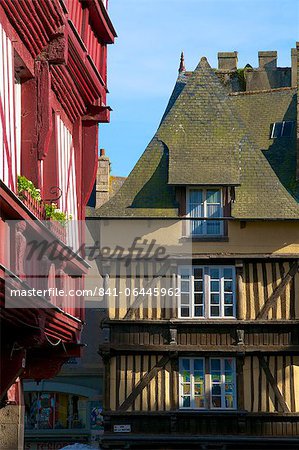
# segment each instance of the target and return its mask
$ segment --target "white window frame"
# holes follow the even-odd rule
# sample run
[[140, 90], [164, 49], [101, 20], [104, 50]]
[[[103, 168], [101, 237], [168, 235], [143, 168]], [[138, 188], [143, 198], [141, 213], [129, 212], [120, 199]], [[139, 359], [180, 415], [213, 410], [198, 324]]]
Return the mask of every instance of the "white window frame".
[[[207, 233], [207, 219], [209, 219], [207, 212], [207, 203], [206, 198], [208, 190], [216, 190], [220, 191], [220, 216], [216, 219], [221, 219], [223, 216], [223, 190], [219, 187], [215, 186], [199, 187], [195, 187], [189, 186], [187, 189], [186, 201], [187, 209], [187, 217], [191, 219], [190, 202], [190, 190], [197, 190], [202, 191], [203, 195], [203, 216], [202, 220], [203, 224], [203, 233], [197, 234], [192, 234], [192, 228], [191, 226], [192, 220], [187, 221], [188, 224], [187, 229], [187, 235], [191, 237], [220, 237], [224, 235], [224, 226], [223, 221], [219, 220], [220, 224], [220, 229], [219, 233], [215, 234]], [[201, 220], [200, 216], [197, 220]]]
[[[236, 372], [236, 359], [233, 357], [179, 357], [179, 409], [186, 410], [207, 410], [220, 411], [227, 410], [231, 411], [237, 409], [237, 395]], [[194, 360], [203, 360], [204, 376], [204, 407], [195, 407], [194, 385], [196, 384], [194, 381]], [[212, 384], [211, 361], [213, 360], [220, 360], [221, 368], [221, 407], [214, 407], [212, 404]], [[230, 358], [233, 362], [233, 366], [232, 375], [233, 373], [232, 382], [234, 387], [233, 392], [233, 407], [229, 408], [225, 406], [225, 360]], [[182, 369], [182, 360], [189, 360], [190, 368], [190, 407], [183, 406], [183, 399], [184, 395], [183, 386], [187, 383], [183, 381]]]
[[[185, 319], [236, 319], [236, 267], [231, 265], [218, 265], [212, 266], [194, 265], [192, 266], [180, 266], [178, 270], [178, 283], [179, 289], [181, 289], [182, 273], [184, 271], [189, 272], [189, 304], [182, 305], [181, 300], [181, 294], [185, 292], [180, 292], [178, 311], [178, 319]], [[220, 316], [211, 316], [211, 293], [210, 286], [211, 282], [210, 273], [210, 269], [218, 269], [220, 272], [220, 276], [219, 280], [220, 284]], [[194, 279], [194, 269], [203, 269], [203, 316], [195, 316], [195, 302]], [[225, 306], [224, 299], [225, 292], [224, 289], [224, 269], [232, 269], [232, 277], [233, 315], [231, 316], [224, 316], [224, 310]], [[181, 310], [182, 306], [189, 307], [190, 315], [186, 317], [181, 315]]]
[[[210, 357], [208, 362], [209, 364], [209, 374], [208, 372], [209, 380], [209, 390], [210, 394], [209, 399], [209, 403], [210, 409], [215, 410], [235, 410], [236, 408], [237, 397], [236, 374], [236, 362], [235, 358], [231, 357], [230, 358], [226, 357]], [[220, 360], [221, 364], [221, 407], [214, 407], [212, 404], [212, 378], [211, 361], [213, 360]], [[231, 408], [225, 407], [225, 359], [232, 359], [233, 363], [233, 383], [234, 387], [233, 396], [233, 407]]]
[[[206, 388], [206, 372], [205, 357], [199, 357], [191, 358], [187, 357], [183, 357], [179, 359], [179, 405], [180, 409], [188, 410], [190, 409], [203, 410], [207, 409]], [[203, 393], [204, 401], [204, 407], [200, 408], [195, 406], [194, 385], [196, 384], [194, 381], [194, 360], [199, 360], [203, 362], [204, 384], [204, 395]], [[183, 388], [184, 384], [189, 384], [183, 381], [182, 370], [183, 370], [182, 365], [182, 360], [189, 360], [190, 368], [190, 407], [183, 406], [183, 399], [184, 393]]]
[[[284, 128], [286, 123], [291, 123], [292, 125], [292, 126], [291, 130], [290, 135], [292, 134], [294, 125], [294, 121], [288, 120], [290, 121], [274, 122], [273, 124], [271, 134], [271, 139], [276, 139], [280, 137], [285, 137], [283, 136]], [[279, 125], [277, 124], [282, 124], [281, 132], [280, 132], [279, 136], [274, 136], [275, 132], [276, 125]], [[284, 136], [287, 137], [289, 136]]]

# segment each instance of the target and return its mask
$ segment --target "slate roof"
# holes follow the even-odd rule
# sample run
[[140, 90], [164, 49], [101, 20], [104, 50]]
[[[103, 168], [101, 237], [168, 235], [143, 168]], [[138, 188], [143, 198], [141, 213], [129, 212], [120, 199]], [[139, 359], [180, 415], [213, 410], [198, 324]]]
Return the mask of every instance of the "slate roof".
[[111, 200], [96, 211], [96, 215], [104, 217], [118, 216], [151, 217], [174, 217], [178, 215], [178, 207], [175, 196], [175, 185], [236, 185], [236, 199], [232, 209], [232, 216], [241, 219], [299, 219], [299, 206], [295, 199], [297, 188], [294, 178], [295, 137], [290, 138], [269, 139], [271, 122], [296, 119], [296, 94], [294, 89], [281, 89], [250, 93], [230, 94], [209, 65], [206, 58], [202, 58], [194, 72], [184, 77], [180, 76], [171, 97], [157, 132], [121, 188]]

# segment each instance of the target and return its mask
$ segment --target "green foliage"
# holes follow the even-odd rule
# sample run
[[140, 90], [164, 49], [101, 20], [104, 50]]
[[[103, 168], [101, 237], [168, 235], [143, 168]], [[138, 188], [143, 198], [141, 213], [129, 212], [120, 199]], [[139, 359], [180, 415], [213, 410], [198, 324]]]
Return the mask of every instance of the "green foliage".
[[[42, 203], [41, 195], [40, 194], [40, 190], [35, 187], [33, 183], [24, 176], [18, 176], [18, 181], [17, 185], [20, 198], [24, 197], [25, 193], [28, 192], [32, 198]], [[51, 219], [58, 222], [64, 226], [66, 226], [68, 222], [72, 217], [61, 211], [58, 207], [56, 203], [44, 204], [46, 216], [47, 219]]]
[[67, 214], [60, 210], [55, 202], [50, 204], [45, 204], [45, 207], [46, 217], [55, 221], [58, 221], [61, 225], [66, 226], [68, 222], [68, 221], [72, 219], [72, 216], [67, 216]]
[[41, 200], [40, 190], [35, 187], [32, 181], [28, 180], [25, 176], [20, 176], [19, 174], [17, 183], [18, 193], [20, 195], [25, 192], [29, 192], [32, 198], [40, 202]]

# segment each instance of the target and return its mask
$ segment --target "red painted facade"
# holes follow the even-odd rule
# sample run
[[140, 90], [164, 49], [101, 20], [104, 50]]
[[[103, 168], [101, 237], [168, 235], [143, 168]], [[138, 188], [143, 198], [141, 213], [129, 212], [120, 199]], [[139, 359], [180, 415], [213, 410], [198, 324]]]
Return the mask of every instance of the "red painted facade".
[[[116, 34], [107, 12], [107, 0], [56, 0], [22, 1], [0, 0], [0, 139], [0, 276], [1, 330], [3, 334], [1, 344], [1, 401], [18, 401], [20, 391], [15, 388], [17, 380], [23, 378], [43, 379], [55, 376], [64, 362], [70, 357], [80, 355], [80, 336], [84, 314], [83, 298], [77, 297], [64, 298], [63, 302], [53, 294], [48, 298], [7, 298], [11, 289], [50, 288], [81, 289], [88, 266], [81, 256], [60, 263], [50, 261], [46, 252], [41, 261], [25, 261], [28, 239], [58, 240], [58, 252], [64, 252], [66, 244], [78, 247], [83, 237], [80, 221], [84, 221], [84, 211], [95, 181], [98, 155], [98, 122], [109, 122], [110, 110], [106, 103], [107, 85], [107, 45], [113, 43]], [[58, 191], [61, 197], [57, 200], [59, 208], [73, 218], [72, 240], [66, 240], [63, 228], [54, 221], [49, 228], [40, 222], [46, 218], [44, 203], [51, 203]], [[24, 175], [40, 190], [43, 204], [27, 195], [18, 196], [17, 175]], [[41, 266], [46, 277], [30, 277], [32, 273], [36, 274]], [[5, 300], [18, 307], [22, 301], [22, 308], [5, 308]]]

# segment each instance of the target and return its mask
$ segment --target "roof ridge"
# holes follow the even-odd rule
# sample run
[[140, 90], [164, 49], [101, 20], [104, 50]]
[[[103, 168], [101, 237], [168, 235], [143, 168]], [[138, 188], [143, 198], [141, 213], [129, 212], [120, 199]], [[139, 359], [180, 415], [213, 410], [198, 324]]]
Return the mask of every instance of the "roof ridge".
[[283, 87], [279, 88], [276, 88], [259, 90], [251, 91], [243, 91], [231, 92], [227, 95], [231, 96], [246, 95], [250, 95], [264, 93], [276, 92], [283, 91], [289, 91], [293, 90], [296, 91], [296, 88], [292, 87]]

